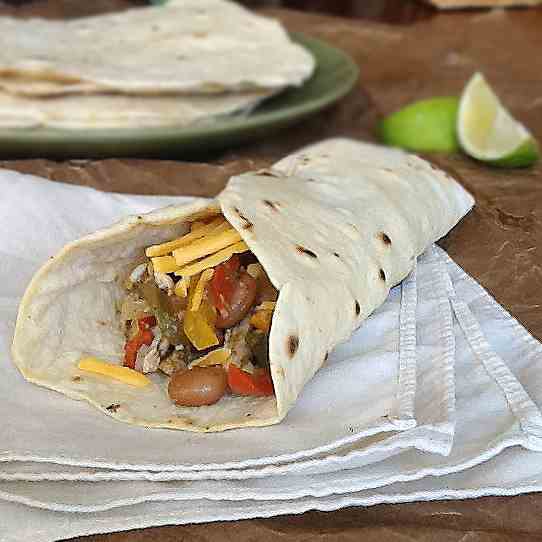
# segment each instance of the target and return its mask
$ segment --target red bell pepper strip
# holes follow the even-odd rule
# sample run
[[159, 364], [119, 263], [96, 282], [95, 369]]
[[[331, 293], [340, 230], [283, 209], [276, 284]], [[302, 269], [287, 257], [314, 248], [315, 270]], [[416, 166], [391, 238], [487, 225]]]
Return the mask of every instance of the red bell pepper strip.
[[254, 374], [244, 371], [231, 362], [228, 369], [228, 384], [232, 392], [239, 395], [264, 396], [269, 396], [274, 394], [274, 389], [271, 377], [268, 371], [261, 369], [256, 369]]
[[143, 317], [138, 319], [138, 325], [139, 331], [144, 331], [156, 326], [157, 322], [155, 317], [151, 315], [149, 316]]
[[154, 316], [150, 316], [138, 319], [138, 323], [139, 333], [130, 340], [125, 343], [124, 352], [125, 352], [123, 365], [132, 369], [135, 369], [137, 354], [142, 345], [150, 345], [154, 338], [152, 331], [148, 328], [156, 326], [156, 320]]

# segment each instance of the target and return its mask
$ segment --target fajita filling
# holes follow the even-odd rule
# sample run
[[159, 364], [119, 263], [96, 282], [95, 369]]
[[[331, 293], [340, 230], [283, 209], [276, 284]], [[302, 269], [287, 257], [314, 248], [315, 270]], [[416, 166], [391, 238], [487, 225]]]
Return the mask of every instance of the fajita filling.
[[271, 283], [263, 268], [238, 233], [221, 215], [206, 222], [192, 222], [189, 233], [177, 239], [147, 248], [145, 261], [135, 266], [124, 282], [126, 294], [120, 305], [121, 321], [125, 331], [124, 366], [143, 374], [159, 372], [169, 379], [168, 395], [176, 405], [194, 407], [213, 404], [227, 394], [266, 396], [274, 393], [269, 367], [268, 340], [274, 308], [278, 293]]

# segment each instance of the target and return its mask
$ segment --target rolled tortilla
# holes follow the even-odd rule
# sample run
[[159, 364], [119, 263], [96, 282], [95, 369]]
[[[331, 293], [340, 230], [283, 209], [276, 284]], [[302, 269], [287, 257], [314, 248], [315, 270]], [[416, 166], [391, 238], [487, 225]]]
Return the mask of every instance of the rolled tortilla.
[[[424, 249], [449, 231], [470, 209], [475, 201], [456, 181], [424, 160], [400, 151], [343, 139], [333, 139], [316, 144], [282, 160], [269, 170], [234, 176], [216, 200], [198, 200], [188, 206], [174, 206], [129, 218], [68, 245], [36, 274], [21, 302], [12, 350], [15, 363], [27, 380], [89, 402], [117, 420], [144, 426], [206, 431], [275, 424], [284, 418], [309, 379], [319, 370], [332, 347], [347, 339], [386, 298], [391, 287], [405, 278]], [[226, 217], [260, 261], [279, 294], [269, 338], [269, 360], [276, 395], [272, 397], [244, 397], [227, 395], [214, 405], [202, 407], [177, 407], [167, 398], [167, 379], [151, 374], [152, 384], [141, 389], [117, 381], [78, 370], [77, 361], [88, 354], [121, 364], [124, 339], [116, 307], [124, 292], [119, 278], [143, 258], [145, 247], [178, 237], [188, 231], [189, 223], [221, 214]]]

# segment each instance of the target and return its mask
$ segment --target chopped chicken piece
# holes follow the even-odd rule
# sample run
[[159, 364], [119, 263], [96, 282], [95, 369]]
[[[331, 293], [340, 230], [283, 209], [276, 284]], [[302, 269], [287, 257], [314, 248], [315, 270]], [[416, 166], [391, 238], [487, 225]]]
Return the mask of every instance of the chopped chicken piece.
[[234, 327], [226, 331], [225, 338], [224, 347], [230, 349], [231, 353], [231, 361], [238, 366], [242, 367], [248, 363], [252, 357], [252, 353], [247, 343], [247, 335], [250, 329], [250, 318], [244, 318], [241, 322]]
[[150, 345], [142, 345], [137, 354], [135, 365], [135, 369], [145, 374], [157, 371], [160, 362], [160, 355], [158, 351], [158, 347], [161, 340], [160, 336], [156, 335]]
[[134, 268], [129, 277], [132, 283], [136, 283], [142, 280], [144, 276], [147, 269], [147, 267], [146, 263], [143, 263]]
[[174, 291], [174, 282], [172, 278], [168, 275], [164, 273], [154, 272], [154, 277], [156, 285], [162, 290], [167, 291], [168, 295], [173, 295]]

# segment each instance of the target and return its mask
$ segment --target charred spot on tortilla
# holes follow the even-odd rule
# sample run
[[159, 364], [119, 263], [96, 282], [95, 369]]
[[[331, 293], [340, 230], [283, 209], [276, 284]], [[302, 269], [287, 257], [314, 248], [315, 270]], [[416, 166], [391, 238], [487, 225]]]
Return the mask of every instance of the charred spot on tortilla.
[[385, 271], [381, 268], [379, 272], [380, 279], [385, 282], [386, 280], [386, 276]]
[[390, 245], [392, 244], [391, 238], [385, 233], [384, 232], [380, 232], [379, 236], [381, 240], [384, 244], [389, 246]]
[[280, 207], [280, 204], [276, 202], [274, 202], [270, 200], [265, 199], [264, 201], [263, 199], [263, 203], [270, 208], [275, 211], [278, 211], [278, 207]]
[[141, 220], [144, 218], [140, 215], [138, 215], [137, 218], [137, 220]]
[[360, 303], [356, 300], [355, 301], [355, 312], [358, 317], [361, 311]]
[[290, 358], [293, 358], [296, 353], [298, 349], [299, 344], [299, 340], [298, 336], [294, 335], [290, 335], [287, 340], [287, 347], [288, 353]]
[[112, 404], [107, 407], [106, 406], [106, 411], [107, 410], [110, 412], [116, 413], [118, 409], [119, 409], [121, 405], [117, 403], [116, 404]]
[[324, 362], [328, 360], [329, 356], [329, 352], [326, 352], [325, 356], [324, 357]]
[[318, 258], [317, 254], [311, 250], [306, 248], [301, 245], [297, 245], [296, 248], [296, 249], [299, 253], [304, 254], [312, 258]]
[[262, 169], [257, 172], [258, 175], [263, 176], [271, 177], [275, 178], [279, 178], [283, 176], [282, 174], [275, 172], [269, 169]]
[[79, 375], [75, 375], [77, 376], [72, 377], [72, 381], [74, 382], [78, 382], [81, 381], [81, 377]]
[[251, 417], [252, 415], [252, 413], [248, 412], [250, 413], [246, 413], [245, 416], [247, 417]]
[[339, 253], [335, 252], [333, 252], [333, 254], [335, 257], [340, 259], [340, 257]]
[[247, 230], [251, 230], [253, 227], [253, 223], [244, 216], [237, 207], [234, 207], [234, 210], [240, 219], [243, 223], [242, 228]]

